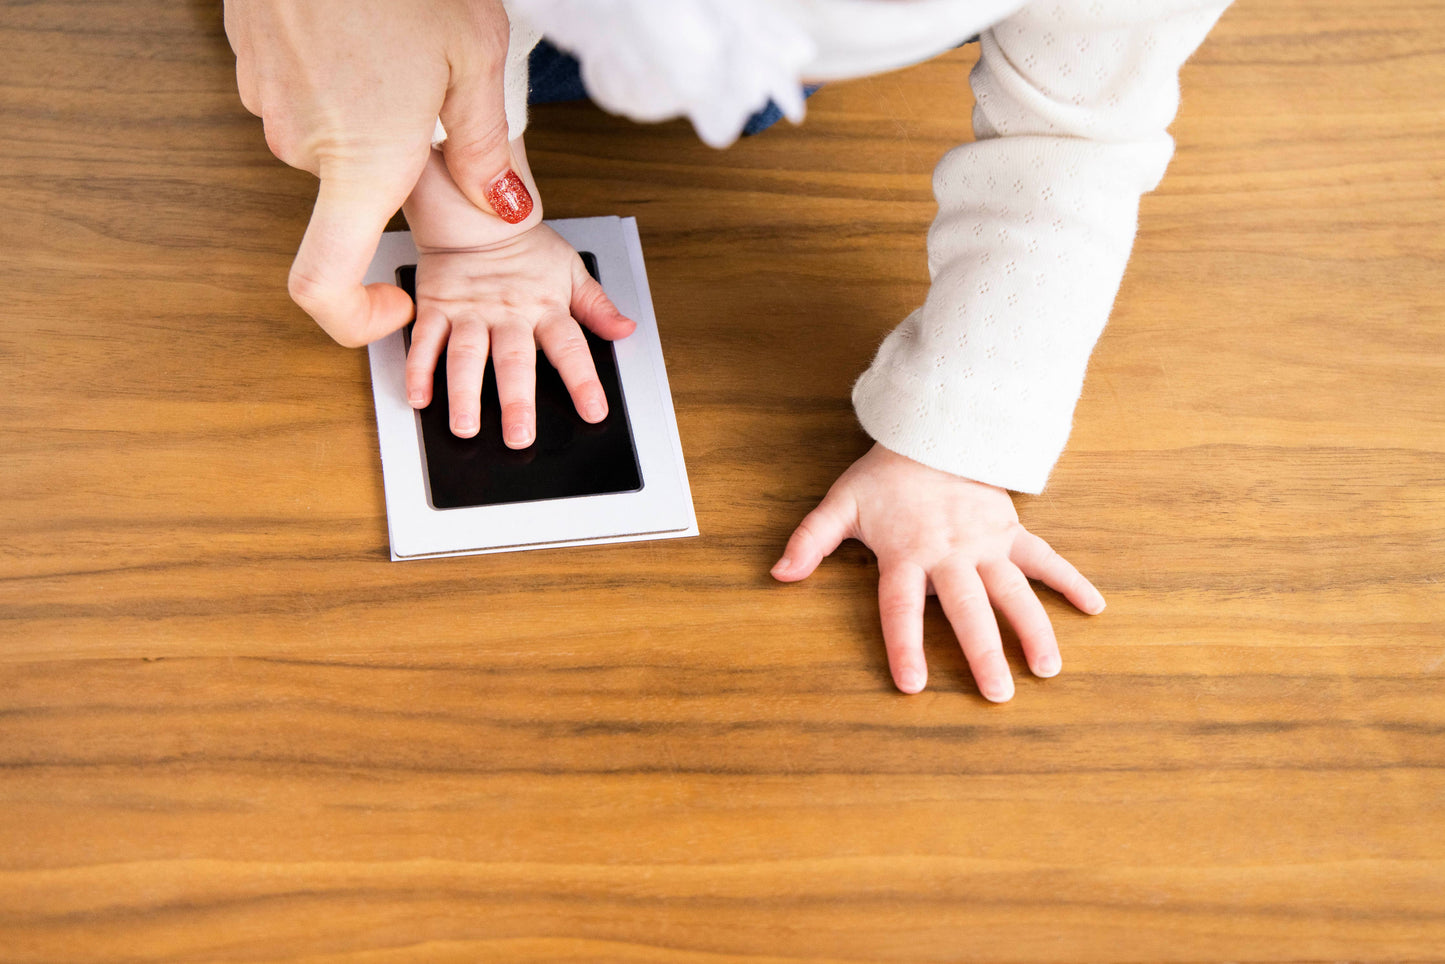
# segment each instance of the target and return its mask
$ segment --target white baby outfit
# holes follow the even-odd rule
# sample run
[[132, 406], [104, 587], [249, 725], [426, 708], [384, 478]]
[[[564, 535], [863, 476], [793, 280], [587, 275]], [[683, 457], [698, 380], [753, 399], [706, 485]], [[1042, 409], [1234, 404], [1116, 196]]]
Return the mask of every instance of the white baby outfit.
[[[893, 451], [944, 471], [1018, 491], [1040, 493], [1067, 439], [1090, 353], [1107, 320], [1134, 241], [1139, 197], [1159, 184], [1174, 147], [1167, 130], [1178, 108], [1178, 71], [1228, 5], [1226, 0], [810, 0], [752, 0], [766, 5], [766, 15], [809, 43], [800, 76], [817, 80], [857, 76], [919, 62], [979, 34], [980, 59], [972, 74], [974, 141], [947, 152], [933, 174], [939, 211], [927, 238], [931, 288], [925, 303], [889, 335], [852, 392], [855, 409], [865, 432]], [[588, 35], [578, 16], [610, 17], [612, 8], [669, 0], [507, 0], [514, 22], [507, 77], [509, 122], [516, 137], [525, 125], [526, 57], [541, 31]], [[643, 74], [611, 85], [608, 108], [652, 120], [670, 108], [654, 96], [660, 82]], [[599, 68], [578, 48], [585, 80]], [[549, 30], [546, 20], [564, 13], [570, 26]], [[709, 142], [732, 121], [711, 119]]]

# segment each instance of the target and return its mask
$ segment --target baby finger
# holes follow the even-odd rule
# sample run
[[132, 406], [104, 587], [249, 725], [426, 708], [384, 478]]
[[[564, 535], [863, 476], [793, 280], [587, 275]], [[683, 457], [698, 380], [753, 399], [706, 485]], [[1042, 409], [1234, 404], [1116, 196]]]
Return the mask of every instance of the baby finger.
[[983, 582], [975, 569], [965, 564], [938, 566], [930, 574], [938, 598], [954, 630], [982, 696], [993, 702], [1005, 702], [1014, 695], [1014, 687], [1008, 665], [1003, 655], [1000, 633]]
[[535, 390], [536, 342], [531, 328], [520, 324], [504, 324], [492, 329], [492, 350], [500, 404], [504, 444], [513, 449], [525, 449], [534, 442], [536, 431]]
[[441, 354], [446, 345], [451, 329], [450, 324], [443, 313], [434, 308], [418, 308], [416, 322], [413, 327], [405, 368], [405, 379], [409, 404], [414, 408], [424, 408], [431, 403], [435, 370]]
[[979, 571], [991, 601], [1009, 622], [1018, 636], [1029, 666], [1037, 677], [1053, 677], [1061, 669], [1061, 659], [1055, 634], [1047, 614], [1022, 572], [1010, 562], [1000, 561], [982, 564]]
[[1070, 563], [1041, 538], [1023, 529], [1014, 542], [1010, 558], [1027, 577], [1041, 581], [1062, 594], [1076, 607], [1085, 613], [1098, 614], [1105, 608], [1105, 601], [1100, 592]]
[[454, 324], [448, 345], [446, 365], [449, 418], [452, 431], [457, 437], [468, 438], [475, 436], [480, 428], [480, 398], [489, 346], [489, 334], [486, 326], [474, 320], [461, 319]]
[[579, 325], [569, 316], [558, 315], [548, 319], [536, 327], [536, 340], [561, 377], [579, 414], [588, 422], [595, 423], [602, 421], [608, 414], [607, 398], [599, 380], [588, 343]]

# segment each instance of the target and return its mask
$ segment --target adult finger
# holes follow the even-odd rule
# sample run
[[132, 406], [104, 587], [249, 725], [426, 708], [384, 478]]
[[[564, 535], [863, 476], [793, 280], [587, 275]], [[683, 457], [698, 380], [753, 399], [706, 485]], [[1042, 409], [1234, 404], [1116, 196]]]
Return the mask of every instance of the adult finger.
[[412, 300], [399, 288], [390, 284], [362, 284], [386, 223], [405, 197], [405, 191], [375, 179], [357, 180], [323, 175], [313, 213], [291, 269], [288, 287], [292, 299], [338, 342], [348, 347], [359, 347], [392, 332], [412, 319]]
[[441, 148], [453, 181], [475, 206], [484, 211], [490, 210], [509, 224], [517, 224], [527, 219], [534, 210], [533, 194], [526, 178], [525, 166], [517, 163], [512, 153], [505, 107], [504, 84], [505, 57], [495, 57], [479, 67], [468, 67], [456, 73], [440, 112], [447, 138]]
[[492, 328], [492, 353], [500, 404], [504, 444], [513, 449], [524, 449], [532, 444], [536, 435], [535, 387], [536, 344], [532, 329], [524, 324], [508, 323]]
[[447, 346], [447, 359], [446, 363], [449, 418], [451, 430], [456, 437], [467, 438], [475, 436], [480, 429], [480, 398], [490, 343], [488, 327], [476, 318], [460, 317], [453, 322]]
[[236, 59], [236, 73], [238, 92], [244, 108], [257, 117], [263, 116], [263, 106], [256, 74], [254, 51], [250, 38], [250, 31], [245, 12], [235, 2], [226, 2], [224, 6], [224, 24], [227, 37]]
[[923, 618], [927, 576], [923, 569], [912, 563], [886, 563], [879, 561], [879, 610], [884, 640], [892, 676], [898, 689], [906, 693], [917, 693], [925, 687], [928, 678], [923, 648]]
[[964, 564], [945, 564], [932, 570], [930, 576], [938, 598], [953, 628], [982, 695], [994, 702], [1005, 702], [1013, 696], [1014, 686], [1008, 666], [1003, 654], [1000, 633], [983, 583], [975, 568]]
[[1010, 558], [1027, 577], [1041, 581], [1061, 593], [1078, 609], [1093, 616], [1102, 612], [1106, 604], [1102, 594], [1071, 564], [1061, 556], [1042, 538], [1023, 530], [1014, 541]]
[[538, 324], [535, 330], [535, 339], [561, 377], [579, 414], [588, 422], [595, 423], [602, 421], [608, 413], [607, 399], [597, 374], [590, 349], [581, 328], [569, 315], [555, 315]]
[[260, 96], [259, 87], [255, 81], [253, 72], [248, 66], [244, 65], [242, 59], [238, 55], [236, 73], [238, 92], [243, 108], [256, 117], [263, 117], [264, 105]]
[[606, 294], [604, 289], [587, 271], [579, 256], [573, 266], [573, 292], [570, 305], [572, 317], [598, 335], [609, 340], [616, 340], [627, 336], [635, 330], [636, 323], [621, 313]]
[[856, 527], [857, 507], [851, 496], [841, 493], [836, 484], [824, 498], [821, 503], [802, 520], [790, 538], [782, 557], [771, 570], [771, 574], [781, 581], [790, 582], [803, 579], [810, 575], [827, 555], [831, 554], [844, 539], [853, 535]]
[[412, 330], [410, 347], [406, 358], [405, 379], [409, 404], [414, 408], [424, 408], [431, 403], [435, 370], [450, 333], [451, 326], [445, 315], [435, 308], [418, 307], [416, 322]]
[[993, 606], [1006, 617], [1017, 634], [1031, 670], [1039, 677], [1053, 677], [1061, 669], [1061, 659], [1055, 634], [1046, 612], [1021, 571], [1012, 562], [1000, 561], [982, 564], [978, 571]]
[[247, 5], [236, 0], [227, 0], [223, 5], [223, 28], [233, 52], [239, 56], [245, 50], [249, 50], [250, 21]]

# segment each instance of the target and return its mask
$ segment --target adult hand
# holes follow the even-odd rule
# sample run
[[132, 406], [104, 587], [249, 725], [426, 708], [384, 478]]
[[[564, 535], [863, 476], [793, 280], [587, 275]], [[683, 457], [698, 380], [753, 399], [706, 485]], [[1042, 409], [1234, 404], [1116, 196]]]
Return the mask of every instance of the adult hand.
[[237, 58], [237, 82], [244, 107], [263, 118], [268, 146], [283, 162], [317, 175], [321, 181], [313, 215], [292, 267], [288, 286], [294, 300], [342, 345], [361, 346], [401, 326], [411, 318], [412, 303], [400, 289], [388, 284], [361, 285], [385, 223], [409, 195], [427, 160], [438, 115], [448, 128], [446, 156], [456, 182], [477, 207], [487, 210], [498, 185], [514, 186], [502, 87], [509, 28], [500, 0], [432, 0], [424, 4], [400, 4], [387, 0], [226, 0], [225, 28]]
[[1106, 605], [1099, 591], [1043, 540], [1023, 528], [1007, 491], [936, 470], [876, 445], [837, 480], [819, 506], [805, 517], [794, 533], [772, 575], [785, 583], [804, 579], [846, 538], [857, 538], [876, 552], [879, 569], [879, 604], [883, 633], [893, 679], [900, 690], [913, 694], [925, 688], [927, 673], [922, 644], [925, 593], [936, 593], [955, 632], [981, 693], [993, 702], [1010, 700], [1015, 688], [1002, 649], [999, 629], [990, 602], [1008, 619], [1020, 639], [1029, 667], [1038, 677], [1057, 675], [1062, 664], [1051, 622], [1027, 581], [1035, 578], [1057, 590], [1082, 611], [1096, 615]]

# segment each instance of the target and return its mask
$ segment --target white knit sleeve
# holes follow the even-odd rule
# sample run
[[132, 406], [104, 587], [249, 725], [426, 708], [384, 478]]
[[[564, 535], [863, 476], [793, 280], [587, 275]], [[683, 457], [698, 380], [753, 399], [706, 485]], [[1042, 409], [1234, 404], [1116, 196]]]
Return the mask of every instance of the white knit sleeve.
[[937, 469], [1019, 491], [1039, 493], [1066, 443], [1090, 353], [1107, 319], [1132, 246], [1140, 195], [1158, 185], [1174, 148], [1167, 129], [1179, 105], [1178, 71], [1227, 5], [1227, 0], [1038, 0], [981, 35], [981, 57], [973, 73], [975, 142], [949, 151], [934, 171], [934, 191], [940, 209], [927, 239], [932, 286], [925, 303], [890, 334], [853, 390], [854, 405], [865, 431], [886, 447]]

